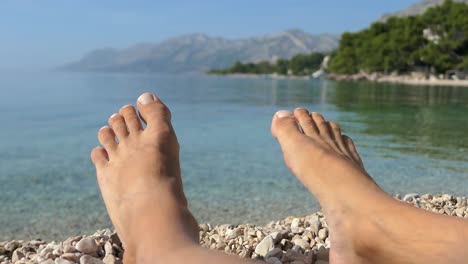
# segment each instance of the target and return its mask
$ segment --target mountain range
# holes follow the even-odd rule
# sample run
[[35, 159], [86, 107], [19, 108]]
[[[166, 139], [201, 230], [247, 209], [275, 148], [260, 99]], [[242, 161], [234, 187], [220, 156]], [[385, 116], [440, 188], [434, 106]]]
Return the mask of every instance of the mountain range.
[[[229, 39], [221, 37], [215, 37], [199, 33], [172, 38], [158, 43], [139, 44], [125, 49], [104, 48], [95, 50], [83, 56], [80, 60], [61, 67], [58, 69], [69, 71], [117, 72], [200, 72], [212, 69], [227, 68], [237, 61], [246, 62], [271, 61], [277, 58], [290, 58], [294, 55], [315, 52], [327, 53], [334, 50], [338, 47], [340, 36], [327, 34], [316, 35], [307, 33], [299, 29], [292, 29], [284, 32], [262, 36], [242, 39]], [[382, 16], [378, 21], [385, 22], [389, 17], [396, 16], [400, 17], [421, 14], [431, 7], [442, 4], [445, 0], [423, 0], [422, 2], [415, 4], [404, 10]], [[468, 0], [452, 0], [456, 2], [463, 2], [468, 4]]]
[[[385, 22], [388, 18], [396, 16], [399, 17], [403, 17], [422, 14], [429, 8], [439, 5], [440, 5], [446, 0], [424, 0], [420, 2], [413, 5], [408, 8], [398, 12], [386, 14], [382, 16], [378, 21]], [[468, 4], [468, 0], [451, 0], [454, 2], [460, 2]]]
[[317, 35], [310, 34], [298, 29], [293, 29], [283, 32], [257, 37], [233, 40], [220, 37], [214, 37], [203, 34], [194, 34], [177, 37], [156, 44], [141, 44], [128, 48], [120, 50], [109, 48], [95, 50], [87, 54], [79, 61], [63, 66], [60, 70], [77, 71], [131, 72], [198, 72], [216, 68], [223, 68], [228, 67], [237, 61], [248, 62], [256, 62], [264, 60], [273, 60], [277, 58], [289, 58], [297, 54], [316, 52], [329, 52], [337, 48], [340, 36], [327, 34]]

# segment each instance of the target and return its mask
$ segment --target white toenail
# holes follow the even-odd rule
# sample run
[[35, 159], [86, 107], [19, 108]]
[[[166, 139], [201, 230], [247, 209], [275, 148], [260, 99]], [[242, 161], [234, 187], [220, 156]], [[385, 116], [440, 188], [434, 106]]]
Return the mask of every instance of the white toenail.
[[148, 93], [146, 93], [142, 94], [138, 99], [138, 102], [142, 104], [143, 105], [148, 104], [154, 101], [154, 96], [152, 94]]
[[279, 118], [281, 118], [293, 116], [293, 115], [294, 114], [289, 111], [285, 110], [281, 110], [277, 112], [276, 115]]

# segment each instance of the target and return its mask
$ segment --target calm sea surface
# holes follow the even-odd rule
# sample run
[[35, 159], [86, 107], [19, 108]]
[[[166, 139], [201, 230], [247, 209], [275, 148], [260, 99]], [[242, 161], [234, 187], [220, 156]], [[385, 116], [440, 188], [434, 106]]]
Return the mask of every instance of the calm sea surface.
[[125, 104], [132, 104], [141, 92], [150, 91], [159, 95], [172, 110], [174, 125], [181, 144], [183, 178], [192, 211], [200, 222], [223, 223], [263, 223], [290, 215], [305, 215], [318, 209], [317, 203], [286, 169], [278, 146], [271, 136], [269, 130], [271, 118], [276, 110], [303, 107], [323, 113], [327, 119], [338, 121], [343, 126], [343, 131], [354, 139], [370, 173], [385, 190], [392, 193], [449, 193], [468, 196], [468, 88], [444, 87], [416, 87], [397, 85], [319, 81], [244, 79], [190, 75], [71, 74], [59, 73], [10, 73], [0, 73], [0, 239], [58, 239], [110, 226], [96, 183], [92, 164], [89, 159], [89, 151], [97, 144], [96, 131], [106, 123], [107, 118]]

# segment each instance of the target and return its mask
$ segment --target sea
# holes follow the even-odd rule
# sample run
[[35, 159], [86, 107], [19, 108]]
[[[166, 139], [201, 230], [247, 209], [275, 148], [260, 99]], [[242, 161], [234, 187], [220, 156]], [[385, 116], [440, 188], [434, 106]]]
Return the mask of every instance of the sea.
[[184, 186], [191, 210], [200, 223], [229, 224], [247, 223], [262, 224], [292, 215], [303, 216], [320, 209], [318, 203], [285, 167], [280, 149], [270, 132], [271, 117], [278, 110], [305, 107], [339, 123], [344, 133], [354, 139], [367, 170], [382, 188], [393, 195], [399, 193], [447, 193], [463, 196], [468, 195], [468, 88], [416, 86], [362, 82], [339, 82], [324, 80], [278, 80], [263, 78], [242, 78], [211, 76], [200, 74], [148, 74], [35, 72], [5, 72], [0, 72], [0, 241], [11, 239], [37, 239], [56, 240], [79, 234], [92, 234], [98, 229], [111, 227], [96, 181], [94, 168], [89, 157], [90, 150], [99, 144], [96, 137], [97, 130], [106, 124], [108, 117], [124, 105], [133, 104], [142, 92], [154, 92], [170, 107], [173, 114], [173, 122], [181, 147], [181, 162]]

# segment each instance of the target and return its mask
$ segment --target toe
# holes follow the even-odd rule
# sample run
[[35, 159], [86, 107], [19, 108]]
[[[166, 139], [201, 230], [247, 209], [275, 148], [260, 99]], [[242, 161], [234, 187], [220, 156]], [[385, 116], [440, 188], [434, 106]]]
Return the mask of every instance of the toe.
[[137, 103], [140, 115], [142, 119], [147, 125], [148, 129], [160, 128], [158, 129], [165, 128], [170, 128], [171, 114], [169, 108], [157, 97], [151, 93], [144, 93], [138, 98]]
[[290, 111], [285, 110], [281, 110], [276, 113], [273, 118], [271, 129], [272, 135], [279, 140], [298, 134], [300, 134], [300, 131], [298, 125], [294, 116]]
[[298, 108], [294, 111], [294, 115], [299, 122], [299, 124], [301, 127], [304, 133], [308, 136], [314, 136], [318, 135], [319, 132], [317, 127], [314, 121], [307, 110], [303, 108]]
[[139, 118], [136, 113], [135, 108], [131, 105], [126, 105], [119, 110], [119, 114], [124, 118], [125, 122], [127, 128], [129, 133], [137, 133], [143, 130], [142, 125]]
[[117, 147], [117, 143], [115, 140], [115, 134], [113, 130], [109, 127], [108, 126], [104, 126], [104, 127], [100, 129], [98, 133], [98, 137], [99, 141], [102, 145], [107, 151], [110, 154], [115, 151]]
[[119, 140], [121, 140], [128, 136], [129, 133], [126, 125], [125, 120], [122, 115], [116, 113], [111, 116], [108, 121], [109, 124], [112, 128]]
[[101, 147], [97, 147], [92, 150], [90, 155], [91, 159], [94, 164], [98, 169], [103, 167], [107, 164], [108, 160], [108, 155], [105, 149]]
[[364, 167], [364, 165], [362, 160], [358, 152], [352, 139], [345, 135], [342, 136], [344, 143], [345, 141], [346, 146], [352, 157], [363, 169]]
[[347, 150], [346, 146], [341, 133], [341, 130], [337, 123], [330, 121], [329, 123], [332, 133], [333, 138], [336, 144], [343, 154], [349, 154]]
[[319, 132], [320, 136], [330, 138], [332, 138], [331, 134], [330, 127], [327, 121], [325, 121], [325, 120], [321, 114], [313, 112], [311, 115], [311, 116], [317, 127]]

